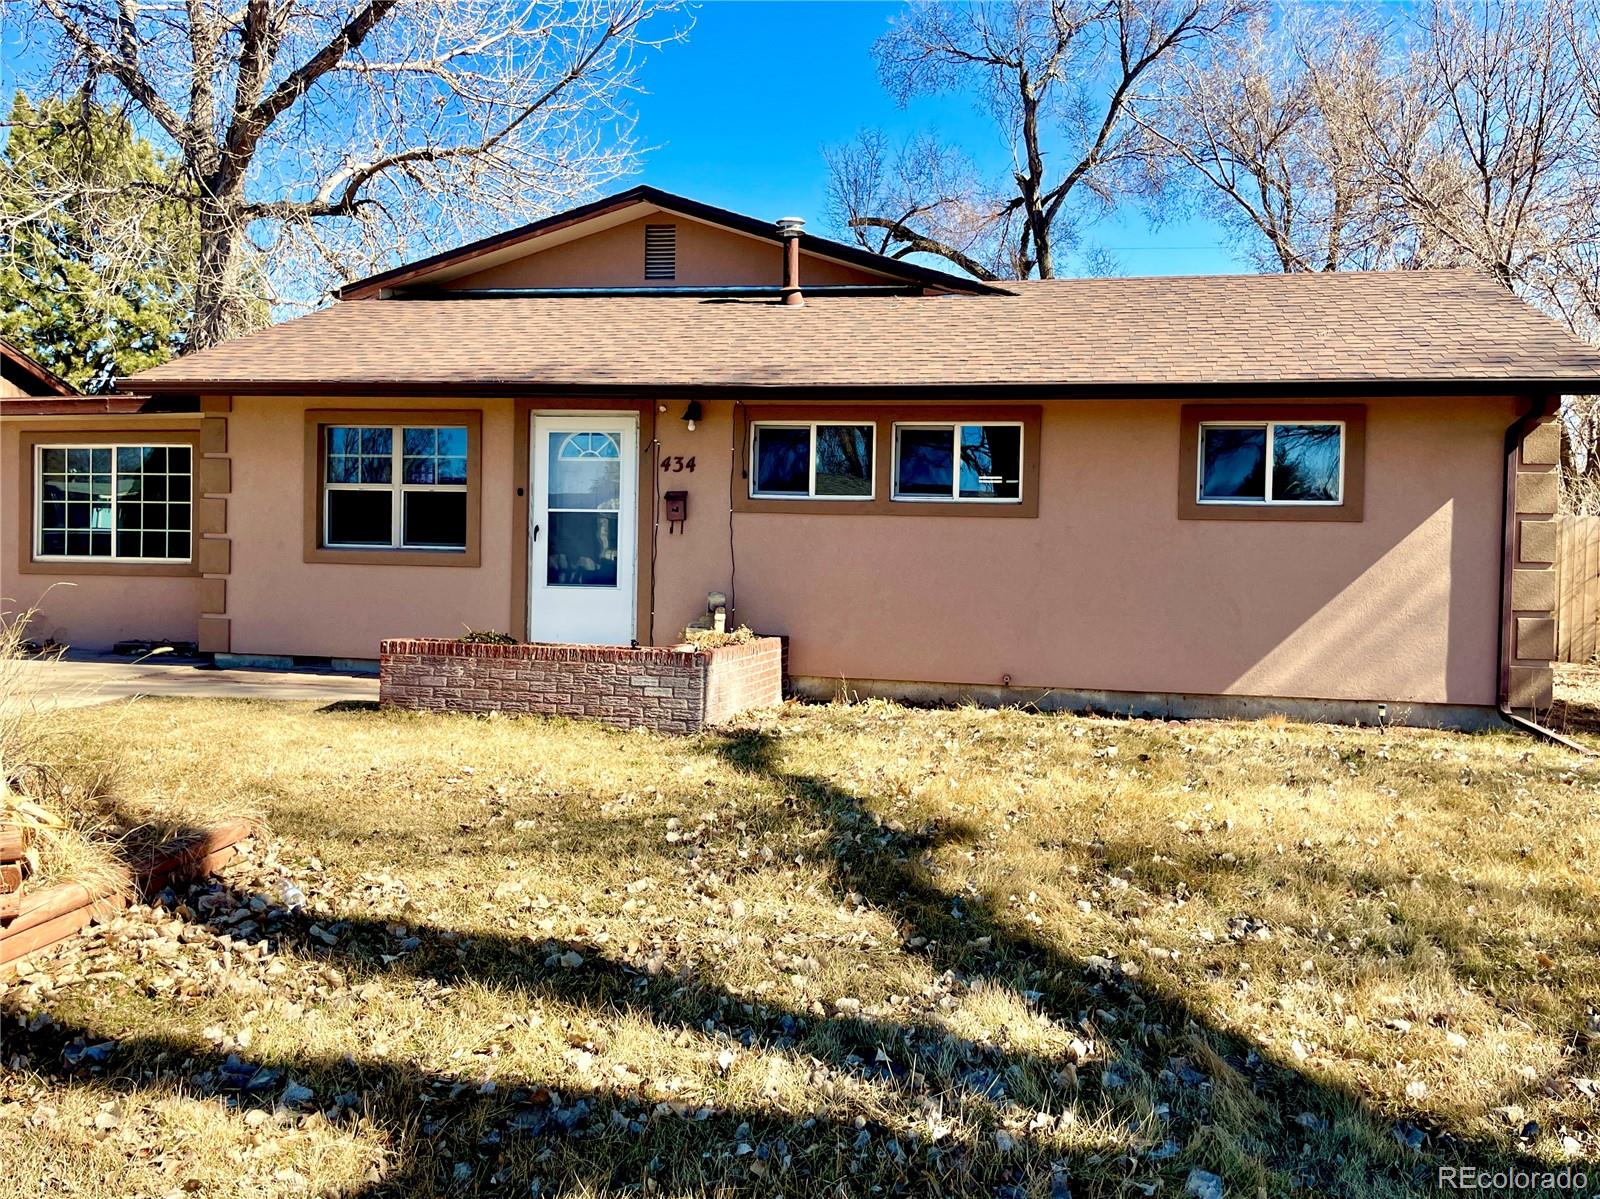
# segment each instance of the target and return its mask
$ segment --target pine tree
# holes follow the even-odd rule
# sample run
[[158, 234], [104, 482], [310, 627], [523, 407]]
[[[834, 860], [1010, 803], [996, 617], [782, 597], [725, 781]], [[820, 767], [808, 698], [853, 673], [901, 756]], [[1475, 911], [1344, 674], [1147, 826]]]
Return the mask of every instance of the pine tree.
[[108, 390], [114, 378], [165, 361], [183, 349], [192, 301], [198, 238], [192, 209], [184, 200], [175, 167], [120, 113], [89, 101], [46, 100], [36, 105], [19, 91], [11, 107], [8, 138], [0, 157], [0, 332], [74, 386], [89, 392]]

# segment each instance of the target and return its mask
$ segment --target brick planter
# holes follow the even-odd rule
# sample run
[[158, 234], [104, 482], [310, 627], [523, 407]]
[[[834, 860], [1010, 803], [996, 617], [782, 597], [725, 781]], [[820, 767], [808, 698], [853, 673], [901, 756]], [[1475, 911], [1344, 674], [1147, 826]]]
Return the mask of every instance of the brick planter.
[[688, 734], [749, 709], [776, 704], [782, 699], [782, 640], [770, 637], [712, 649], [529, 644], [495, 645], [440, 639], [394, 639], [381, 642], [380, 701], [383, 705], [421, 710], [526, 713], [592, 719], [616, 726]]

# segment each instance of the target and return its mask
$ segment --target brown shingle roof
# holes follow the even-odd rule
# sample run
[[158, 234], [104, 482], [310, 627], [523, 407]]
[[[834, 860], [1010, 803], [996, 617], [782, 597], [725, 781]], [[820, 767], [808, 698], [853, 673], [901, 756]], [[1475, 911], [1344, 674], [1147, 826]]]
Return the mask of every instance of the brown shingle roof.
[[1445, 271], [1071, 280], [1011, 284], [1014, 296], [823, 296], [798, 309], [767, 301], [658, 296], [532, 297], [455, 300], [364, 300], [345, 303], [143, 372], [129, 382], [144, 390], [348, 390], [505, 389], [880, 388], [1180, 389], [1185, 387], [1358, 386], [1549, 384], [1580, 391], [1600, 383], [1600, 353], [1475, 271]]

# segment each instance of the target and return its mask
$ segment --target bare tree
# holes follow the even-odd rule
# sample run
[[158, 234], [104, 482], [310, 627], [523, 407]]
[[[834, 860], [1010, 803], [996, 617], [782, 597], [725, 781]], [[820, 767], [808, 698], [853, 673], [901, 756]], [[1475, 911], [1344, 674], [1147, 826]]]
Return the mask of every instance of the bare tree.
[[1574, 235], [1555, 250], [1555, 274], [1563, 283], [1550, 297], [1551, 304], [1578, 334], [1600, 344], [1600, 0], [1562, 0], [1560, 14], [1566, 50], [1575, 71], [1581, 103], [1581, 123], [1572, 130], [1576, 167], [1565, 194], [1571, 214], [1568, 224]]
[[660, 41], [647, 31], [673, 0], [246, 0], [235, 6], [216, 0], [141, 3], [137, 0], [11, 0], [10, 8], [30, 18], [47, 66], [37, 85], [63, 94], [107, 92], [129, 103], [183, 164], [174, 189], [150, 187], [152, 203], [185, 202], [194, 209], [198, 239], [191, 346], [207, 346], [238, 332], [247, 322], [246, 274], [254, 256], [285, 298], [315, 299], [330, 277], [362, 271], [403, 253], [482, 232], [487, 224], [542, 214], [634, 168], [630, 98], [641, 50]]
[[[1267, 245], [1274, 270], [1474, 264], [1512, 288], [1552, 306], [1562, 258], [1595, 242], [1592, 195], [1594, 111], [1585, 109], [1583, 80], [1594, 39], [1593, 0], [1505, 0], [1497, 5], [1435, 0], [1386, 28], [1338, 17], [1332, 25], [1254, 24], [1245, 36], [1217, 43], [1206, 58], [1169, 77], [1160, 108], [1145, 108], [1147, 128], [1188, 171], [1190, 181]], [[1591, 5], [1588, 21], [1576, 16], [1579, 2]]]
[[1073, 239], [1071, 202], [1081, 195], [1109, 206], [1151, 144], [1133, 113], [1139, 102], [1138, 89], [1206, 39], [1233, 25], [1246, 12], [1248, 0], [982, 0], [960, 3], [912, 3], [874, 48], [883, 84], [902, 105], [916, 95], [969, 90], [992, 120], [1012, 159], [1008, 179], [986, 184], [950, 167], [956, 156], [931, 137], [917, 140], [897, 155], [885, 156], [881, 137], [870, 133], [829, 155], [832, 202], [843, 223], [864, 245], [940, 255], [981, 277], [1053, 277], [1058, 269], [1058, 246]]
[[1236, 34], [1216, 39], [1206, 52], [1168, 73], [1158, 102], [1144, 106], [1136, 115], [1148, 136], [1167, 152], [1149, 159], [1155, 173], [1158, 220], [1185, 192], [1245, 247], [1256, 269], [1287, 272], [1415, 266], [1413, 241], [1403, 212], [1370, 169], [1364, 143], [1364, 115], [1384, 108], [1392, 86], [1382, 31], [1346, 15], [1333, 21], [1299, 21], [1289, 28], [1257, 18]]
[[1567, 46], [1563, 16], [1569, 0], [1506, 0], [1492, 5], [1460, 5], [1451, 0], [1432, 0], [1411, 32], [1412, 50], [1399, 69], [1407, 83], [1366, 113], [1363, 143], [1373, 172], [1404, 208], [1430, 258], [1477, 265], [1511, 289], [1543, 293], [1550, 283], [1546, 273], [1561, 245], [1593, 235], [1576, 222], [1572, 205], [1585, 123], [1577, 65]]
[[[1600, 235], [1595, 198], [1600, 179], [1594, 147], [1600, 109], [1593, 92], [1594, 8], [1566, 0], [1531, 3], [1519, 0], [1479, 7], [1436, 0], [1421, 16], [1407, 70], [1416, 83], [1389, 114], [1372, 122], [1372, 163], [1406, 208], [1421, 237], [1432, 240], [1441, 256], [1485, 270], [1506, 286], [1564, 319], [1576, 333], [1594, 340]], [[1573, 510], [1591, 510], [1600, 495], [1600, 414], [1593, 397], [1570, 397], [1563, 408], [1561, 428], [1565, 502]]]
[[892, 149], [881, 131], [864, 129], [852, 143], [823, 150], [830, 179], [830, 215], [836, 225], [852, 230], [860, 244], [874, 252], [898, 259], [917, 252], [942, 257], [979, 279], [999, 278], [996, 256], [999, 240], [995, 235], [1004, 201], [991, 195], [966, 157], [931, 134], [919, 135]]
[[[1562, 3], [1560, 13], [1566, 51], [1574, 67], [1582, 103], [1582, 124], [1575, 130], [1576, 170], [1567, 194], [1575, 235], [1553, 249], [1550, 276], [1556, 285], [1546, 289], [1546, 303], [1580, 336], [1600, 345], [1600, 57], [1600, 0], [1574, 0]], [[1563, 405], [1561, 460], [1563, 510], [1600, 515], [1600, 396], [1568, 397]]]

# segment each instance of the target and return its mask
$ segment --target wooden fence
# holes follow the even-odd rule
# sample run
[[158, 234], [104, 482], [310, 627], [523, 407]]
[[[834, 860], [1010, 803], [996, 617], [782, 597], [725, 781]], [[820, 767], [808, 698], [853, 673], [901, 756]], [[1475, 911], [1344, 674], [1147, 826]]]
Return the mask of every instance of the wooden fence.
[[1557, 516], [1558, 542], [1557, 661], [1588, 663], [1600, 652], [1600, 516]]

